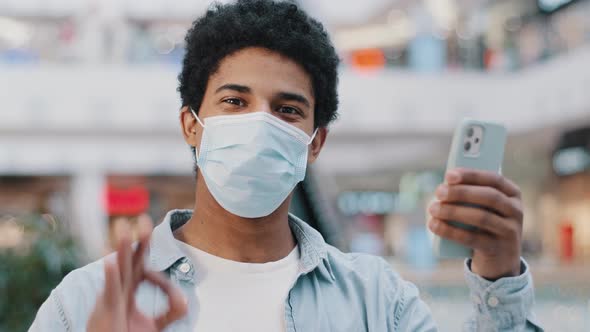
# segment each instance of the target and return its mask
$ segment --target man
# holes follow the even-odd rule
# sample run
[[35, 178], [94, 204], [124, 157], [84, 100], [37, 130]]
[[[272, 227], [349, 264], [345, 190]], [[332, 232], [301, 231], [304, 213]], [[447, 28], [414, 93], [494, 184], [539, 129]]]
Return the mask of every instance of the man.
[[[215, 6], [193, 24], [186, 37], [186, 50], [179, 87], [183, 105], [180, 118], [183, 137], [195, 154], [197, 169], [195, 210], [172, 210], [150, 236], [151, 228], [144, 222], [137, 247], [132, 247], [128, 236], [123, 239], [117, 254], [71, 272], [53, 292], [38, 312], [31, 331], [221, 331], [436, 331], [430, 311], [420, 299], [416, 287], [405, 281], [382, 259], [362, 254], [345, 254], [325, 243], [320, 234], [288, 212], [292, 190], [304, 177], [306, 166], [317, 159], [326, 140], [328, 123], [336, 117], [338, 57], [322, 25], [292, 4], [267, 0], [240, 0], [233, 4]], [[533, 298], [533, 286], [526, 263], [520, 259], [522, 211], [519, 189], [512, 182], [495, 174], [466, 170], [455, 170], [446, 175], [447, 182], [436, 190], [439, 201], [431, 206], [430, 228], [434, 233], [474, 248], [473, 258], [466, 262], [465, 273], [472, 295], [475, 312], [465, 325], [467, 331], [509, 331], [538, 329], [529, 319]], [[446, 220], [456, 220], [479, 227], [482, 231], [474, 232], [449, 226]], [[456, 202], [476, 204], [485, 208], [459, 206]]]

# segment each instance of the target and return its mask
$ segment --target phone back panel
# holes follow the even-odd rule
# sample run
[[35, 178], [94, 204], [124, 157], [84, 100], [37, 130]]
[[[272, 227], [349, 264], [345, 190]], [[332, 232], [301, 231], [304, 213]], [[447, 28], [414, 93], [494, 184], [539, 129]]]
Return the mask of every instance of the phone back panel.
[[[480, 121], [465, 118], [455, 132], [452, 143], [446, 170], [457, 168], [466, 168], [483, 170], [500, 173], [504, 154], [504, 149], [506, 141], [506, 129], [502, 125], [493, 123]], [[436, 254], [440, 257], [454, 258], [471, 256], [471, 249], [457, 243], [435, 236], [433, 246]], [[483, 133], [479, 153], [474, 156], [464, 154], [464, 139], [467, 134], [467, 130], [473, 126], [478, 126], [483, 129]], [[456, 222], [449, 222], [454, 226], [469, 229], [474, 229], [474, 227]]]

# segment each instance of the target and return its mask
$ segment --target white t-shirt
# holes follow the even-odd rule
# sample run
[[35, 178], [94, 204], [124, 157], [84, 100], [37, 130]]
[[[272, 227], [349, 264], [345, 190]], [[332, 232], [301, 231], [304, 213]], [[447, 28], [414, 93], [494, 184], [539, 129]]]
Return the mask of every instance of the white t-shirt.
[[179, 246], [187, 255], [195, 266], [196, 272], [195, 287], [197, 314], [195, 332], [235, 332], [246, 331], [269, 332], [285, 331], [285, 303], [288, 293], [298, 275], [299, 253], [298, 245], [293, 249], [289, 255], [277, 261], [265, 263], [246, 263], [233, 261], [215, 256], [180, 241], [176, 241]]

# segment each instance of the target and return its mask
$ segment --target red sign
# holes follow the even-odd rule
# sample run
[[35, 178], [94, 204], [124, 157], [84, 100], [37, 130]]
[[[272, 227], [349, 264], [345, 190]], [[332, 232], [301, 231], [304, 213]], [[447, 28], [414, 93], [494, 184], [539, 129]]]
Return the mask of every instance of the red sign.
[[111, 185], [108, 185], [105, 194], [105, 208], [109, 216], [121, 216], [119, 215], [129, 216], [138, 215], [144, 212], [146, 212], [149, 206], [149, 192], [144, 186], [136, 186], [124, 188], [117, 188]]
[[359, 69], [379, 69], [385, 67], [386, 60], [383, 51], [379, 49], [365, 49], [352, 52], [351, 57], [351, 63], [354, 68]]

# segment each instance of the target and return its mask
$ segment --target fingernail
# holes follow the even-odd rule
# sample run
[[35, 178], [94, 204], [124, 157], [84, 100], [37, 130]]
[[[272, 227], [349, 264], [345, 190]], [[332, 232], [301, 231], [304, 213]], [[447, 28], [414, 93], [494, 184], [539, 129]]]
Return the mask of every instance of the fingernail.
[[440, 210], [440, 204], [439, 202], [435, 202], [431, 204], [429, 208], [429, 211], [431, 215], [437, 215]]
[[442, 200], [447, 198], [448, 194], [448, 188], [446, 185], [442, 185], [438, 187], [435, 193], [438, 198]]
[[447, 172], [446, 177], [447, 182], [450, 183], [458, 183], [460, 180], [460, 175], [457, 171], [453, 170]]

